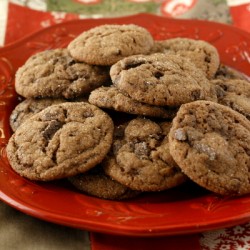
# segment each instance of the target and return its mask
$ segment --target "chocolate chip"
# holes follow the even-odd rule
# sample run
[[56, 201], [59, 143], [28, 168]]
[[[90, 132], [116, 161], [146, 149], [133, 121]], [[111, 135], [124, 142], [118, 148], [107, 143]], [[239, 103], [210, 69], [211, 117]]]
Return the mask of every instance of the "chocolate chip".
[[45, 129], [42, 134], [43, 136], [46, 140], [50, 140], [57, 131], [62, 127], [64, 123], [54, 120], [52, 121], [51, 121]]
[[199, 100], [201, 95], [201, 91], [200, 90], [196, 90], [191, 93], [192, 100]]
[[165, 75], [161, 72], [159, 71], [158, 71], [154, 73], [155, 78], [159, 79], [163, 76]]
[[127, 70], [138, 67], [143, 64], [145, 63], [142, 61], [134, 61], [136, 62], [132, 62], [125, 64], [124, 69], [125, 70]]

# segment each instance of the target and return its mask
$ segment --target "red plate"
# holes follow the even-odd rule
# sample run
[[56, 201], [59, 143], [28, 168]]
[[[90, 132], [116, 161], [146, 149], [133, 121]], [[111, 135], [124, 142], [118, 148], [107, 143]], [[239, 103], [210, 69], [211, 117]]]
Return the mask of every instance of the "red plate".
[[23, 64], [30, 55], [42, 50], [66, 46], [74, 37], [83, 31], [98, 25], [106, 23], [126, 24], [133, 23], [143, 26], [151, 32], [156, 39], [165, 39], [173, 37], [186, 37], [205, 40], [213, 44], [219, 51], [222, 62], [241, 71], [246, 74], [250, 72], [250, 34], [226, 25], [204, 21], [168, 19], [147, 14], [140, 14], [133, 16], [109, 19], [97, 19], [77, 20], [49, 27], [4, 48], [0, 49], [0, 150], [1, 154], [0, 169], [0, 198], [5, 202], [23, 212], [41, 219], [65, 225], [88, 230], [123, 235], [146, 236], [155, 236], [199, 232], [224, 227], [231, 226], [249, 221], [250, 217], [250, 195], [234, 199], [228, 198], [220, 198], [191, 183], [181, 187], [159, 193], [145, 194], [133, 200], [119, 202], [115, 201], [109, 201], [91, 197], [74, 191], [71, 187], [60, 181], [55, 183], [36, 183], [22, 178], [11, 169], [5, 154], [5, 147], [11, 133], [8, 123], [8, 116], [18, 100], [13, 88], [15, 71]]

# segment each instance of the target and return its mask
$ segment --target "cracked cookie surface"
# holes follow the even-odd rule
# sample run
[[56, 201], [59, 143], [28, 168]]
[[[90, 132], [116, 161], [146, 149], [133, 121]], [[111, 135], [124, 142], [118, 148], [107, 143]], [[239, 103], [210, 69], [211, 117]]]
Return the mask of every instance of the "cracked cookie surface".
[[181, 56], [188, 58], [192, 62], [205, 73], [206, 77], [210, 79], [214, 76], [219, 66], [220, 61], [218, 52], [216, 48], [212, 45], [206, 42], [201, 40], [197, 40], [186, 38], [174, 38], [161, 41], [155, 41], [155, 48], [152, 50], [155, 52], [170, 53], [174, 53]]
[[186, 180], [186, 176], [182, 173], [180, 169], [174, 161], [169, 152], [169, 147], [167, 135], [170, 127], [170, 123], [166, 122], [158, 124], [148, 119], [136, 118], [131, 121], [127, 124], [116, 127], [115, 132], [115, 136], [111, 152], [107, 156], [103, 162], [104, 170], [107, 175], [126, 186], [134, 190], [143, 191], [159, 191], [171, 188], [180, 184]]
[[182, 105], [173, 121], [173, 124], [170, 130], [169, 137], [170, 152], [174, 159], [186, 175], [195, 182], [201, 186], [209, 190], [222, 195], [242, 195], [250, 192], [250, 122], [244, 116], [228, 107], [215, 103], [207, 101], [198, 101]]
[[126, 25], [102, 25], [91, 29], [86, 31], [81, 34], [76, 38], [68, 45], [68, 49], [73, 58], [90, 64], [99, 65], [111, 65], [123, 58], [131, 55], [138, 54], [148, 54], [152, 47], [154, 43], [153, 38], [149, 32], [145, 28], [132, 24]]
[[9, 161], [13, 169], [22, 176], [32, 180], [39, 180], [46, 181], [64, 178], [85, 172], [101, 162], [109, 150], [113, 139], [113, 122], [107, 114], [93, 105], [81, 102], [71, 103], [66, 103], [58, 104], [51, 106], [36, 114], [21, 125], [11, 137], [6, 148]]
[[109, 73], [106, 67], [102, 67], [79, 62], [76, 61], [71, 57], [66, 49], [56, 49], [54, 50], [49, 50], [38, 53], [29, 58], [23, 66], [19, 68], [16, 74], [16, 79], [15, 86], [17, 93], [26, 98], [47, 97], [72, 99], [86, 94], [110, 80]]
[[152, 105], [167, 106], [179, 106], [184, 103], [202, 99], [216, 101], [216, 94], [203, 72], [187, 59], [176, 55], [170, 55], [159, 53], [149, 55], [141, 55], [131, 56], [123, 59], [111, 66], [110, 74], [114, 86], [132, 98], [140, 102]]

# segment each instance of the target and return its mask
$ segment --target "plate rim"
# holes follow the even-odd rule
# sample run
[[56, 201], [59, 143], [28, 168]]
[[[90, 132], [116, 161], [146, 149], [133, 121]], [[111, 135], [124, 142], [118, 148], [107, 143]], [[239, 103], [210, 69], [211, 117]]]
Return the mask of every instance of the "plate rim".
[[[117, 229], [115, 225], [98, 224], [103, 228], [96, 229], [97, 224], [88, 224], [86, 228], [78, 225], [72, 225], [77, 222], [76, 218], [71, 224], [65, 216], [56, 216], [56, 220], [54, 213], [43, 210], [40, 208], [35, 210], [31, 208], [24, 205], [24, 201], [19, 200], [19, 204], [13, 197], [9, 197], [2, 189], [0, 184], [0, 199], [8, 204], [13, 207], [25, 213], [30, 215], [47, 221], [78, 228], [105, 233], [117, 234], [119, 235], [142, 236], [157, 236], [174, 235], [186, 233], [193, 233], [202, 232], [202, 230], [206, 230], [208, 222], [204, 222], [200, 224], [195, 228], [192, 226], [186, 226], [184, 230], [175, 231], [175, 234], [171, 233], [171, 228], [168, 228], [168, 230], [163, 226], [156, 229], [152, 229], [149, 231], [144, 228], [140, 228], [138, 227], [131, 229], [131, 226], [127, 226], [119, 227], [119, 231], [112, 232]], [[86, 18], [88, 19], [82, 19], [72, 20], [53, 25], [49, 27], [39, 30], [1, 48], [0, 49], [0, 53], [20, 47], [24, 43], [37, 36], [43, 33], [47, 33], [51, 30], [60, 27], [71, 24], [76, 24], [84, 22], [93, 22], [93, 21], [97, 23], [103, 21], [113, 21], [118, 19], [120, 21], [134, 19], [132, 20], [149, 18], [153, 19], [157, 19], [162, 21], [178, 23], [183, 23], [184, 19], [173, 19], [165, 17], [155, 15], [147, 13], [142, 13], [133, 15], [120, 17], [111, 17], [96, 19]], [[250, 208], [249, 211], [243, 215], [239, 216], [231, 221], [228, 221], [228, 219], [217, 221], [210, 225], [208, 230], [220, 228], [225, 225], [228, 226], [232, 226], [239, 223], [243, 223], [249, 221], [250, 217]], [[247, 32], [236, 27], [230, 26], [226, 24], [214, 22], [203, 20], [191, 20], [189, 19], [184, 22], [189, 25], [191, 23], [198, 23], [206, 25], [214, 25], [234, 31], [234, 32], [242, 34], [250, 39], [250, 33]], [[64, 221], [62, 222], [59, 217], [64, 218]], [[3, 156], [1, 154], [0, 158]], [[39, 214], [41, 212], [44, 214]], [[0, 148], [1, 150], [1, 143]], [[0, 97], [1, 100], [1, 94]]]
[[76, 19], [64, 21], [60, 23], [54, 24], [44, 28], [40, 28], [39, 30], [32, 32], [13, 42], [9, 43], [2, 47], [0, 47], [0, 53], [2, 50], [6, 50], [10, 48], [15, 47], [27, 40], [29, 40], [33, 37], [36, 36], [41, 33], [46, 32], [57, 27], [60, 27], [66, 25], [75, 23], [86, 22], [95, 20], [96, 21], [100, 20], [107, 21], [120, 20], [120, 21], [124, 20], [135, 19], [153, 18], [154, 19], [165, 20], [169, 22], [178, 22], [183, 23], [183, 21], [187, 22], [188, 23], [192, 23], [194, 22], [204, 24], [215, 25], [219, 27], [230, 28], [230, 29], [250, 37], [250, 33], [244, 30], [232, 25], [224, 23], [212, 21], [197, 19], [176, 19], [162, 16], [150, 13], [136, 13], [138, 14], [115, 17], [111, 17], [95, 18], [97, 19], [90, 18]]

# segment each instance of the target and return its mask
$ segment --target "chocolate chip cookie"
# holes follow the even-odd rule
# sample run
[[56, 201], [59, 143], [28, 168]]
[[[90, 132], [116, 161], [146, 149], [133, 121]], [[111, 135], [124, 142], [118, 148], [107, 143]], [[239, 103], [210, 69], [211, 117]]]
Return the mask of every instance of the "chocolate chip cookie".
[[122, 92], [128, 95], [132, 98], [140, 102], [152, 105], [167, 106], [180, 106], [181, 104], [197, 100], [203, 99], [216, 101], [216, 95], [204, 73], [199, 69], [189, 60], [183, 57], [176, 55], [168, 55], [160, 53], [149, 55], [140, 55], [132, 56], [122, 59], [111, 67], [110, 73], [113, 84]]
[[221, 63], [214, 77], [216, 79], [231, 79], [248, 80], [247, 77], [247, 76], [240, 72], [226, 65], [222, 64]]
[[186, 176], [182, 172], [169, 153], [168, 137], [167, 135], [171, 124], [167, 122], [158, 124], [148, 119], [136, 118], [131, 121], [127, 124], [119, 126], [115, 130], [115, 136], [111, 152], [108, 155], [103, 162], [104, 170], [107, 175], [126, 186], [134, 190], [143, 191], [159, 191], [171, 188], [180, 184], [186, 180]]
[[15, 86], [17, 93], [26, 98], [48, 97], [59, 98], [64, 98], [71, 99], [88, 94], [90, 91], [106, 83], [110, 78], [108, 69], [104, 67], [89, 65], [85, 63], [81, 63], [76, 61], [71, 57], [66, 49], [57, 49], [53, 50], [49, 50], [37, 53], [27, 60], [25, 64], [17, 70]]
[[211, 44], [207, 42], [201, 40], [197, 40], [186, 38], [174, 38], [161, 41], [155, 41], [155, 49], [152, 51], [156, 52], [171, 53], [171, 52], [189, 59], [199, 68], [204, 72], [210, 80], [215, 74], [219, 66], [220, 60], [218, 52], [216, 48]]
[[97, 166], [92, 169], [88, 171], [85, 173], [74, 176], [69, 178], [69, 180], [77, 190], [86, 194], [97, 197], [105, 199], [116, 200], [121, 200], [131, 198], [136, 196], [140, 194], [140, 192], [132, 190], [116, 181], [112, 179], [104, 173], [103, 169], [101, 166]]
[[10, 116], [10, 125], [13, 131], [17, 131], [15, 130], [26, 120], [35, 114], [48, 107], [52, 105], [62, 103], [68, 101], [64, 99], [51, 99], [47, 98], [43, 99], [38, 99], [28, 98], [30, 99], [26, 99], [18, 104], [12, 112]]
[[244, 116], [228, 107], [215, 103], [207, 101], [196, 101], [181, 106], [173, 122], [169, 135], [169, 141], [170, 153], [182, 170], [188, 177], [201, 186], [209, 190], [222, 195], [241, 195], [250, 193], [250, 122]]
[[22, 124], [11, 137], [7, 146], [7, 155], [10, 163], [13, 169], [22, 176], [32, 180], [48, 181], [72, 176], [86, 171], [100, 163], [110, 149], [113, 137], [113, 122], [107, 114], [95, 106], [88, 103], [80, 102], [72, 103], [68, 103], [57, 104], [49, 107], [34, 115]]
[[128, 96], [126, 96], [120, 92], [117, 88], [112, 86], [110, 87], [101, 87], [91, 92], [89, 98], [89, 102], [101, 108], [113, 109], [117, 111], [132, 114], [147, 116], [151, 117], [168, 118], [170, 119], [174, 117], [178, 109], [173, 109], [154, 106], [139, 102], [134, 100]]
[[250, 120], [250, 82], [246, 81], [247, 80], [235, 79], [231, 79], [221, 78], [223, 79], [212, 80], [211, 82], [215, 87], [217, 92], [218, 100], [219, 103], [228, 106], [237, 111], [245, 116]]
[[116, 24], [109, 25], [105, 24], [91, 29], [84, 32], [77, 37], [68, 45], [68, 49], [72, 57], [79, 61], [82, 61], [90, 64], [97, 65], [111, 65], [115, 63], [121, 59], [128, 56], [136, 54], [146, 54], [150, 51], [153, 46], [154, 42], [153, 38], [149, 32], [144, 28], [133, 24], [123, 25], [114, 25]]

